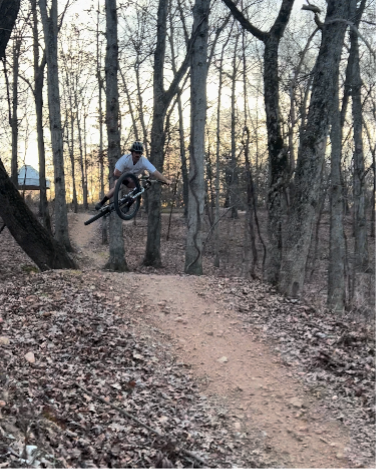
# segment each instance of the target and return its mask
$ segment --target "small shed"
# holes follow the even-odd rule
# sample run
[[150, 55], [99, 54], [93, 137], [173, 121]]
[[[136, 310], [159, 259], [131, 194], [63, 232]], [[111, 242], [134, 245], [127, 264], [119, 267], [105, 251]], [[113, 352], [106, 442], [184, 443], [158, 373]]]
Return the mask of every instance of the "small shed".
[[[18, 185], [19, 189], [26, 190], [40, 190], [39, 181], [39, 175], [38, 171], [29, 165], [24, 165], [20, 170], [18, 176]], [[46, 188], [50, 190], [50, 181], [46, 179]]]

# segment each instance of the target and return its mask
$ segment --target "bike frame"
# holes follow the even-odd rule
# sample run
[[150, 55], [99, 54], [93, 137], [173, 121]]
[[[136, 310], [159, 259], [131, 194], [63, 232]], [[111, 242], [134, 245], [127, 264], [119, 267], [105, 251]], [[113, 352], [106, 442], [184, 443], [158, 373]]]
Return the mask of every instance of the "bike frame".
[[122, 204], [126, 202], [129, 197], [132, 197], [133, 199], [137, 199], [140, 197], [150, 189], [151, 189], [152, 185], [158, 182], [164, 185], [163, 181], [159, 181], [155, 179], [151, 179], [148, 177], [142, 177], [140, 180], [141, 184], [142, 182], [141, 191], [137, 193], [139, 194], [133, 194], [134, 190], [130, 192], [119, 200]]

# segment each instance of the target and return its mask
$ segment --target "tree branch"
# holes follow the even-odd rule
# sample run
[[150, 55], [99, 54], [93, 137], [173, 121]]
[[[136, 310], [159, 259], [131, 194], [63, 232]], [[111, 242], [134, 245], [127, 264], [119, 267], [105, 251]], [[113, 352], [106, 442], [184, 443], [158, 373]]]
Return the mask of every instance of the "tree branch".
[[306, 5], [304, 5], [302, 6], [302, 10], [312, 11], [314, 14], [314, 20], [319, 29], [321, 29], [323, 28], [323, 24], [320, 19], [318, 15], [321, 11], [319, 8], [310, 4]]
[[181, 66], [177, 72], [169, 88], [165, 93], [164, 96], [165, 103], [169, 104], [173, 97], [177, 92], [177, 88], [185, 73], [189, 65], [190, 60], [193, 46], [199, 34], [201, 25], [205, 19], [204, 17], [203, 19], [198, 25], [196, 29], [193, 33], [189, 41], [185, 58]]
[[222, 0], [229, 9], [234, 17], [234, 18], [238, 20], [241, 26], [252, 34], [258, 39], [265, 42], [269, 36], [269, 33], [264, 32], [253, 26], [245, 16], [238, 9], [232, 0]]
[[283, 34], [290, 17], [291, 11], [293, 6], [294, 0], [283, 0], [281, 6], [280, 10], [274, 23], [269, 33], [270, 35], [274, 35], [276, 37], [281, 38]]
[[344, 19], [340, 19], [336, 18], [328, 21], [323, 24], [330, 24], [338, 22], [341, 22], [347, 24], [353, 31], [365, 44], [373, 57], [375, 63], [376, 61], [376, 56], [375, 52], [372, 47], [369, 43], [352, 22], [349, 21]]

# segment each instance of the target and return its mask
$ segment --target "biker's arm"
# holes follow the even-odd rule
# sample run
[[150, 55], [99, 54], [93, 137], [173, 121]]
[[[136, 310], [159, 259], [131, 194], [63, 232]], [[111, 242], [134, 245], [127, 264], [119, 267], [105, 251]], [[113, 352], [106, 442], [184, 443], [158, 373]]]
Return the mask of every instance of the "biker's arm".
[[156, 170], [150, 175], [154, 178], [160, 180], [169, 185], [172, 183], [171, 180], [170, 180], [163, 176], [159, 171]]

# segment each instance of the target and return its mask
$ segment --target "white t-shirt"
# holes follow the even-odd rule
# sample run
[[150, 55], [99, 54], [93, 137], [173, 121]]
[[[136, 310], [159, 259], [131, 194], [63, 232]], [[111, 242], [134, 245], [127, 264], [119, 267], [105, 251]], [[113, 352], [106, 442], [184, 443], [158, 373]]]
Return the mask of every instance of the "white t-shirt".
[[149, 161], [145, 156], [141, 156], [135, 165], [133, 164], [132, 155], [128, 154], [129, 155], [123, 155], [116, 163], [115, 168], [122, 173], [126, 171], [136, 175], [140, 175], [145, 169], [150, 173], [156, 172], [156, 169]]

